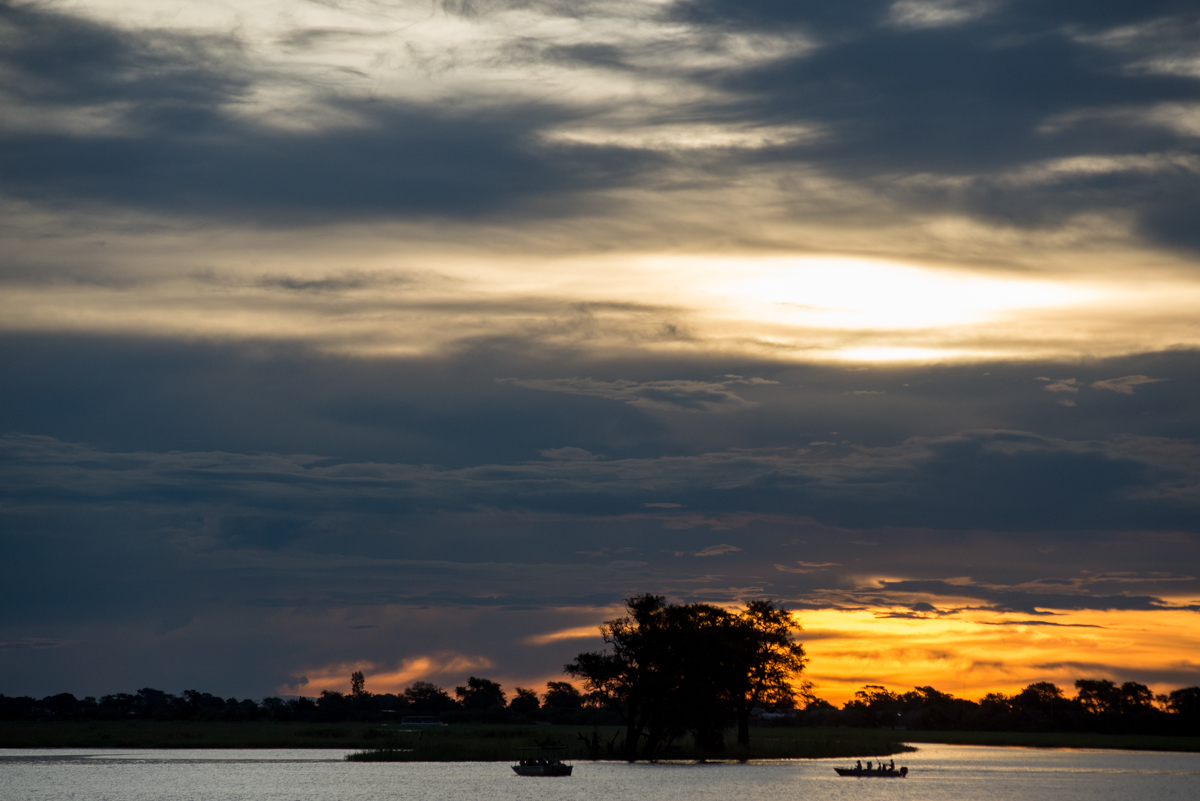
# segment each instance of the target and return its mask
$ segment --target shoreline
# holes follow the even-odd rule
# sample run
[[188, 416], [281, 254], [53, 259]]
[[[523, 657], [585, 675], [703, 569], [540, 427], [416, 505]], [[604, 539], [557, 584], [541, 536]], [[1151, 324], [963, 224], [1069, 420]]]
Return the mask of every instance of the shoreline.
[[[85, 722], [0, 722], [0, 749], [101, 748], [140, 749], [303, 749], [332, 748], [353, 751], [391, 751], [393, 761], [510, 761], [513, 749], [552, 742], [569, 747], [572, 759], [621, 759], [611, 745], [619, 736], [619, 727], [459, 724], [425, 730], [380, 723], [340, 723], [93, 721]], [[920, 745], [967, 745], [1059, 749], [1090, 749], [1174, 752], [1200, 752], [1200, 737], [1153, 735], [1117, 735], [1070, 732], [986, 732], [754, 727], [749, 748], [734, 745], [732, 731], [727, 737], [727, 748], [721, 754], [700, 754], [684, 741], [665, 759], [725, 761], [896, 756]]]

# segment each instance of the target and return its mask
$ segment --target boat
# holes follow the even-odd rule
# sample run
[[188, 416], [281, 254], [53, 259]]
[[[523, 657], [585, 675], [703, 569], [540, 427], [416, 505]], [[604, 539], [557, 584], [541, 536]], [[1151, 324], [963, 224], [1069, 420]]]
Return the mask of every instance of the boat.
[[872, 767], [868, 761], [868, 768], [863, 768], [860, 762], [855, 768], [833, 768], [839, 776], [847, 776], [867, 778], [907, 778], [908, 768], [903, 766], [896, 770], [894, 764], [886, 766], [881, 763], [876, 767]]
[[547, 747], [516, 749], [521, 752], [535, 752], [519, 758], [517, 764], [512, 766], [513, 771], [520, 776], [571, 776], [574, 766], [564, 763], [555, 752], [559, 752], [568, 750], [566, 746], [549, 746]]

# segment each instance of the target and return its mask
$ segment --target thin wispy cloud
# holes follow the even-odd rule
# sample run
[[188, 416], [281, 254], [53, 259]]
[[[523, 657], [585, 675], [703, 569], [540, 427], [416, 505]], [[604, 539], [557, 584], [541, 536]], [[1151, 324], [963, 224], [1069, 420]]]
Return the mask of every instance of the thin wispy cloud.
[[1165, 380], [1152, 378], [1142, 375], [1131, 375], [1118, 378], [1095, 381], [1090, 384], [1091, 388], [1109, 390], [1120, 394], [1129, 395], [1134, 394], [1134, 388], [1145, 384], [1158, 383]]
[[534, 390], [596, 397], [619, 401], [642, 408], [676, 411], [725, 412], [754, 407], [755, 403], [741, 397], [730, 389], [731, 384], [775, 383], [761, 380], [746, 380], [738, 377], [728, 382], [710, 382], [690, 380], [668, 380], [637, 382], [628, 380], [600, 381], [588, 378], [526, 379], [509, 378], [497, 379], [498, 383], [508, 384]]

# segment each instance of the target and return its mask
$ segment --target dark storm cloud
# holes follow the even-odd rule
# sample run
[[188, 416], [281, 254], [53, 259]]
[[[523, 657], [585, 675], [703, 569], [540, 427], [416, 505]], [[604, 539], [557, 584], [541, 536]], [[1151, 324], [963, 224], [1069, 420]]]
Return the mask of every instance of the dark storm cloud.
[[[1193, 74], [1200, 23], [1188, 3], [793, 3], [699, 0], [671, 5], [662, 14], [688, 27], [671, 42], [612, 39], [568, 45], [514, 38], [507, 57], [532, 67], [566, 64], [688, 82], [722, 93], [653, 112], [650, 122], [767, 125], [799, 123], [822, 133], [802, 144], [702, 155], [548, 142], [541, 134], [567, 122], [587, 123], [608, 101], [586, 110], [533, 100], [500, 106], [469, 100], [427, 104], [319, 93], [308, 112], [348, 121], [304, 131], [273, 129], [235, 116], [230, 109], [266, 80], [299, 81], [251, 64], [237, 38], [116, 30], [28, 5], [0, 5], [7, 92], [21, 99], [24, 111], [98, 112], [110, 120], [110, 131], [8, 131], [0, 145], [0, 173], [8, 192], [45, 202], [100, 201], [159, 211], [288, 222], [373, 217], [556, 216], [594, 209], [587, 196], [613, 186], [664, 189], [660, 170], [667, 165], [723, 178], [750, 165], [819, 169], [872, 192], [893, 210], [960, 213], [1019, 226], [1056, 226], [1082, 213], [1134, 214], [1141, 234], [1168, 246], [1196, 247], [1200, 167], [1195, 126], [1183, 119], [1200, 99], [1200, 80]], [[705, 68], [669, 56], [672, 48], [719, 49], [722, 38], [741, 32], [810, 41], [798, 54]], [[514, 4], [544, 14], [613, 16], [621, 7]], [[359, 37], [363, 30], [298, 31], [287, 46], [303, 48], [331, 37]], [[515, 6], [510, 3], [449, 4], [446, 11], [477, 19]], [[896, 212], [860, 205], [855, 213], [876, 217]]]
[[[417, 104], [330, 96], [314, 102], [347, 122], [312, 131], [281, 130], [236, 116], [230, 107], [270, 75], [246, 63], [237, 38], [199, 37], [151, 32], [127, 33], [65, 15], [6, 3], [0, 7], [0, 19], [8, 45], [0, 54], [6, 77], [4, 89], [23, 100], [22, 116], [50, 110], [69, 115], [93, 111], [109, 119], [108, 131], [7, 131], [0, 140], [0, 177], [9, 193], [42, 202], [99, 201], [150, 210], [286, 222], [386, 215], [471, 217], [554, 196], [554, 207], [542, 205], [540, 214], [563, 214], [575, 194], [621, 182], [647, 162], [648, 154], [584, 146], [548, 146], [536, 140], [539, 130], [563, 118], [563, 111], [537, 103], [473, 109], [463, 104]], [[86, 118], [74, 127], [95, 127]]]
[[66, 14], [44, 11], [33, 5], [0, 2], [0, 25], [5, 45], [0, 55], [6, 74], [3, 89], [24, 101], [48, 107], [69, 108], [114, 103], [132, 104], [131, 120], [169, 130], [178, 126], [194, 129], [211, 117], [213, 108], [244, 94], [252, 81], [236, 39], [151, 32], [134, 35]]
[[[589, 516], [630, 514], [691, 527], [696, 515], [788, 515], [811, 518], [823, 524], [859, 528], [886, 526], [1031, 531], [1050, 529], [1076, 531], [1186, 528], [1200, 509], [1195, 450], [1170, 441], [1127, 439], [1109, 443], [1075, 443], [1020, 432], [979, 431], [932, 439], [914, 438], [892, 448], [738, 451], [691, 457], [609, 460], [552, 460], [454, 469], [400, 464], [331, 462], [319, 456], [247, 455], [220, 453], [112, 454], [47, 438], [12, 435], [3, 440], [6, 499], [17, 507], [81, 504], [136, 504], [151, 507], [222, 507], [232, 539], [267, 547], [285, 544], [313, 525], [314, 518], [348, 513], [391, 516], [488, 509]], [[686, 510], [637, 511], [664, 496]]]
[[[1078, 366], [1080, 407], [1062, 410], [1035, 379], [1047, 366], [1003, 365], [863, 371], [736, 362], [696, 365], [685, 361], [587, 362], [565, 353], [518, 354], [497, 346], [464, 351], [451, 360], [345, 360], [285, 347], [189, 345], [64, 337], [9, 337], [0, 351], [4, 381], [0, 413], [13, 433], [3, 439], [4, 608], [11, 614], [81, 619], [170, 602], [187, 609], [215, 596], [271, 606], [401, 603], [607, 604], [648, 586], [699, 599], [761, 593], [800, 598], [872, 570], [926, 581], [821, 601], [836, 606], [913, 593], [964, 595], [1007, 608], [1082, 603], [1081, 598], [1160, 598], [1166, 574], [1193, 552], [1198, 482], [1191, 354], [1164, 354]], [[735, 408], [636, 402], [642, 387], [736, 389]], [[1082, 566], [1105, 579], [1062, 590], [1025, 584], [1070, 572]], [[1169, 377], [1170, 381], [1140, 384], [1132, 395], [1087, 386], [1133, 375]], [[505, 375], [541, 376], [548, 386], [605, 390], [579, 393], [495, 381]], [[843, 393], [866, 383], [889, 390], [861, 404]], [[965, 571], [976, 577], [980, 590], [936, 583]], [[969, 428], [1000, 415], [1023, 431]], [[595, 376], [587, 385], [553, 376]], [[1051, 562], [1040, 548], [1059, 548]]]
[[[1177, 606], [1152, 596], [1122, 595], [1091, 595], [1024, 591], [1012, 588], [957, 584], [940, 581], [898, 581], [882, 583], [883, 588], [890, 592], [906, 592], [926, 595], [956, 597], [968, 597], [985, 601], [998, 611], [1035, 614], [1042, 610], [1136, 610], [1143, 611], [1170, 608], [1183, 608], [1193, 611], [1200, 611], [1200, 606]], [[1010, 625], [1037, 625], [1033, 622], [1010, 623]]]
[[[1157, 124], [1149, 109], [1156, 104], [1200, 101], [1200, 80], [1182, 65], [1196, 58], [1200, 21], [1190, 3], [793, 3], [699, 0], [676, 5], [678, 18], [716, 30], [742, 29], [763, 32], [790, 28], [818, 42], [814, 51], [744, 69], [719, 70], [705, 79], [740, 97], [724, 110], [757, 121], [816, 123], [826, 133], [819, 141], [775, 157], [816, 164], [850, 180], [866, 183], [902, 202], [931, 210], [958, 211], [1021, 225], [1049, 225], [1086, 211], [1134, 211], [1145, 235], [1171, 245], [1197, 246], [1196, 227], [1186, 221], [1200, 216], [1196, 131]], [[943, 25], [898, 25], [888, 11], [904, 5], [965, 12]], [[1116, 163], [1092, 169], [1048, 170], [1045, 163], [1080, 156], [1116, 159]]]

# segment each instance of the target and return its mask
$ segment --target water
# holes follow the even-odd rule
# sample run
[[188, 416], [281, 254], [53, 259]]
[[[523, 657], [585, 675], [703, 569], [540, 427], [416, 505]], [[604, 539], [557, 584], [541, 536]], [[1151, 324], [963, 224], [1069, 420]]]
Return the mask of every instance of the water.
[[810, 760], [738, 765], [642, 765], [578, 762], [571, 778], [520, 778], [503, 763], [345, 763], [343, 750], [224, 750], [0, 749], [0, 800], [9, 801], [338, 801], [616, 801], [779, 801], [802, 798], [823, 801], [1075, 801], [1120, 801], [1149, 798], [1155, 801], [1191, 801], [1200, 796], [1200, 755], [1090, 750], [1053, 750], [931, 745], [897, 759], [897, 766], [907, 765], [911, 772], [908, 780], [840, 778], [831, 769], [853, 760]]

